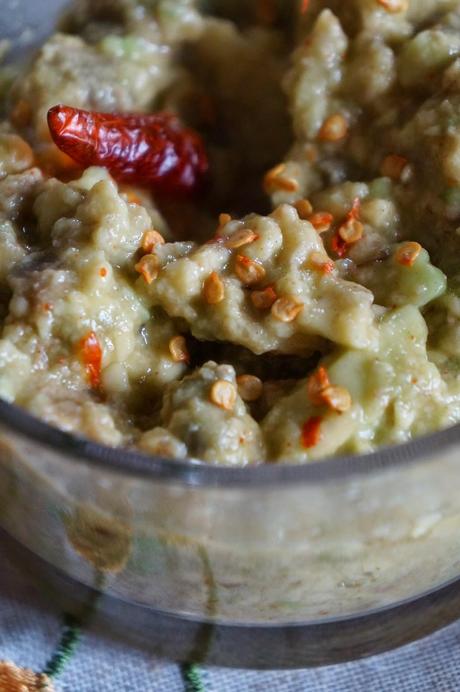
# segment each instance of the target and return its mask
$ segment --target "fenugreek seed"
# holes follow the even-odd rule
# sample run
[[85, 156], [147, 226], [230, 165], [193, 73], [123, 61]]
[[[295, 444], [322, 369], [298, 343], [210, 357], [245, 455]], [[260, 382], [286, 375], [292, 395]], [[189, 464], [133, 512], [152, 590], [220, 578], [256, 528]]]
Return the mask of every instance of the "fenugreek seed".
[[264, 188], [267, 194], [271, 194], [275, 191], [280, 190], [288, 192], [297, 192], [299, 188], [299, 184], [297, 180], [288, 175], [285, 175], [286, 168], [285, 164], [279, 164], [267, 172], [264, 178]]
[[338, 113], [330, 116], [324, 122], [319, 132], [319, 138], [324, 141], [328, 141], [332, 142], [341, 140], [345, 138], [348, 132], [348, 122], [342, 114]]
[[400, 264], [404, 266], [411, 267], [415, 262], [420, 254], [422, 250], [422, 246], [417, 242], [410, 241], [404, 243], [396, 249], [395, 257], [396, 261]]
[[151, 254], [156, 246], [166, 243], [163, 237], [158, 231], [152, 229], [145, 232], [142, 239], [141, 246], [142, 250], [146, 253]]
[[272, 287], [268, 287], [262, 290], [252, 292], [250, 298], [252, 303], [256, 309], [262, 310], [266, 310], [270, 309], [277, 299], [277, 296], [275, 291]]
[[255, 285], [265, 278], [266, 272], [263, 266], [259, 263], [243, 255], [237, 255], [235, 263], [235, 273], [244, 285], [249, 286]]
[[213, 404], [227, 411], [232, 411], [236, 403], [237, 393], [236, 388], [232, 383], [225, 380], [218, 380], [212, 384], [210, 392], [210, 399]]
[[308, 264], [312, 269], [319, 271], [324, 274], [329, 274], [333, 272], [335, 267], [334, 262], [328, 258], [328, 256], [320, 252], [314, 252], [309, 255]]
[[398, 155], [393, 154], [385, 157], [382, 163], [380, 171], [382, 175], [397, 181], [401, 180], [406, 183], [410, 175], [410, 167], [406, 158]]
[[298, 215], [301, 220], [307, 220], [312, 215], [313, 211], [313, 207], [309, 200], [305, 199], [302, 199], [295, 202], [294, 206], [297, 211]]
[[258, 377], [250, 375], [242, 375], [237, 377], [238, 390], [242, 399], [247, 402], [252, 402], [258, 400], [262, 394], [263, 390], [263, 383]]
[[214, 305], [218, 304], [223, 301], [225, 294], [225, 288], [223, 283], [218, 273], [214, 271], [209, 276], [204, 282], [203, 291], [204, 298], [206, 302], [210, 305]]
[[408, 10], [409, 4], [409, 0], [377, 0], [377, 3], [384, 7], [387, 12], [394, 13], [404, 12]]
[[346, 222], [341, 225], [338, 230], [338, 233], [341, 239], [348, 245], [353, 244], [357, 242], [363, 237], [364, 227], [362, 223], [358, 220], [354, 218], [349, 218]]
[[136, 271], [142, 275], [147, 284], [151, 284], [157, 277], [159, 272], [159, 260], [157, 256], [153, 254], [148, 254], [143, 256], [140, 260], [135, 266]]
[[271, 313], [274, 318], [282, 322], [288, 323], [294, 321], [301, 311], [303, 310], [304, 304], [300, 302], [295, 298], [290, 296], [286, 296], [276, 300], [271, 309]]
[[333, 215], [327, 212], [316, 212], [308, 217], [308, 221], [312, 224], [316, 231], [321, 234], [322, 233], [327, 232], [330, 228], [334, 219], [333, 220]]
[[170, 339], [168, 346], [171, 355], [174, 362], [182, 362], [189, 363], [190, 358], [185, 337], [180, 335], [178, 335]]
[[352, 405], [352, 400], [349, 391], [343, 387], [330, 385], [321, 393], [321, 397], [326, 405], [333, 410], [339, 413], [343, 413], [349, 410]]
[[225, 245], [228, 249], [235, 249], [249, 244], [255, 241], [259, 237], [254, 231], [250, 229], [243, 228], [238, 230], [230, 237], [226, 240]]
[[326, 368], [321, 366], [308, 378], [307, 385], [307, 391], [310, 401], [315, 405], [322, 405], [324, 401], [321, 394], [330, 386], [330, 382]]

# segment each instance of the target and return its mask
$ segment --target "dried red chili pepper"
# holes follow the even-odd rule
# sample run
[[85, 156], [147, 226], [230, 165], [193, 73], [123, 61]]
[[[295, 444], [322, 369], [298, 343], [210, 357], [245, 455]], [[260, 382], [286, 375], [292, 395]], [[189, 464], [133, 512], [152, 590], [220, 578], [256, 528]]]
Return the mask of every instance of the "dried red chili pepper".
[[322, 417], [311, 417], [306, 421], [302, 427], [301, 438], [301, 442], [303, 447], [307, 449], [311, 448], [315, 446], [320, 442], [321, 438], [321, 429]]
[[100, 387], [101, 379], [102, 350], [96, 335], [92, 330], [79, 342], [79, 351], [87, 373], [88, 379], [92, 387], [96, 389]]
[[116, 180], [149, 186], [160, 193], [171, 195], [196, 191], [208, 170], [208, 161], [203, 141], [197, 133], [182, 126], [175, 116], [167, 113], [145, 114], [113, 114], [93, 112], [58, 104], [48, 111], [48, 124], [52, 137], [58, 148], [84, 167], [95, 165], [106, 166]]

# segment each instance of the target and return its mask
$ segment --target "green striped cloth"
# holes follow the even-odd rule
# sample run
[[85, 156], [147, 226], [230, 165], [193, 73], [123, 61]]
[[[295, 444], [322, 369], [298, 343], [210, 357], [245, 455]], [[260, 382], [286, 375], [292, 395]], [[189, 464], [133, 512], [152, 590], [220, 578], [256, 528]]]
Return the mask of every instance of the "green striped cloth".
[[262, 672], [221, 669], [188, 665], [181, 666], [164, 660], [156, 659], [142, 651], [112, 640], [92, 625], [88, 626], [57, 610], [51, 601], [40, 592], [31, 574], [25, 574], [10, 559], [4, 545], [0, 544], [0, 692], [20, 692], [20, 682], [28, 682], [30, 690], [52, 690], [59, 692], [264, 692], [388, 692], [453, 692], [460, 689], [460, 622], [418, 643], [385, 655], [350, 664], [302, 671]]

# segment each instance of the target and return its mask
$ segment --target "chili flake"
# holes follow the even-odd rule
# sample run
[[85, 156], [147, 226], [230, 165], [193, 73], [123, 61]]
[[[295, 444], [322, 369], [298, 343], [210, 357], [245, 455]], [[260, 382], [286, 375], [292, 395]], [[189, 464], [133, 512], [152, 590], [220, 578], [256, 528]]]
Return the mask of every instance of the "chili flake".
[[330, 229], [334, 219], [333, 215], [327, 212], [321, 212], [317, 212], [309, 216], [308, 220], [319, 234], [326, 232]]
[[244, 284], [248, 286], [255, 285], [264, 279], [266, 272], [263, 266], [259, 263], [243, 255], [237, 255], [235, 266], [235, 273], [242, 282]]
[[151, 284], [157, 277], [159, 273], [159, 261], [158, 257], [154, 254], [148, 254], [143, 256], [139, 262], [135, 266], [136, 271], [140, 273], [143, 277], [147, 284]]
[[328, 256], [320, 252], [313, 252], [310, 256], [308, 262], [310, 267], [324, 274], [329, 274], [333, 272], [335, 267], [334, 262], [328, 258]]
[[346, 119], [342, 114], [338, 113], [328, 117], [324, 122], [318, 134], [319, 138], [324, 141], [334, 142], [342, 140], [347, 136], [349, 127]]
[[422, 246], [417, 242], [410, 241], [404, 243], [396, 250], [395, 257], [396, 261], [403, 266], [412, 267], [419, 255], [422, 250]]
[[321, 366], [308, 378], [307, 385], [307, 391], [310, 401], [315, 405], [322, 405], [324, 401], [321, 394], [330, 386], [329, 376], [325, 367]]
[[287, 192], [297, 192], [299, 188], [299, 184], [297, 180], [290, 176], [285, 176], [286, 164], [281, 163], [267, 172], [264, 178], [264, 188], [266, 193], [270, 194], [275, 191], [280, 190]]
[[185, 337], [181, 335], [179, 335], [170, 339], [168, 346], [170, 354], [171, 354], [173, 361], [177, 363], [182, 362], [188, 363], [190, 361], [190, 357]]
[[385, 8], [385, 10], [391, 13], [395, 13], [404, 12], [408, 10], [409, 4], [409, 0], [377, 0], [378, 4], [379, 4]]
[[235, 386], [230, 382], [226, 380], [218, 380], [212, 384], [210, 392], [210, 399], [213, 404], [227, 411], [232, 411], [236, 403], [237, 393]]
[[228, 249], [236, 249], [243, 246], [254, 242], [259, 237], [257, 233], [250, 229], [243, 228], [238, 230], [231, 236], [226, 240], [225, 245]]
[[160, 245], [165, 243], [165, 239], [157, 230], [152, 229], [145, 232], [142, 239], [141, 246], [142, 250], [147, 254], [151, 254], [156, 246]]
[[221, 213], [219, 216], [219, 228], [221, 228], [227, 225], [232, 219], [231, 215], [227, 213]]
[[225, 294], [225, 288], [223, 283], [217, 272], [213, 271], [209, 276], [204, 282], [203, 291], [203, 295], [206, 302], [210, 305], [215, 305], [223, 301]]
[[279, 299], [272, 305], [271, 312], [272, 316], [279, 321], [286, 323], [293, 322], [303, 309], [305, 305], [292, 296], [285, 296]]
[[321, 430], [322, 417], [311, 417], [303, 424], [301, 434], [301, 443], [304, 448], [309, 449], [316, 446], [320, 442], [322, 435]]
[[270, 309], [277, 299], [277, 295], [274, 289], [270, 286], [262, 290], [254, 291], [251, 294], [250, 298], [252, 303], [256, 309], [262, 310], [266, 310]]
[[351, 209], [345, 217], [345, 221], [341, 224], [331, 242], [331, 249], [340, 257], [345, 255], [350, 245], [352, 245], [359, 241], [362, 237], [364, 232], [364, 227], [359, 219], [361, 203], [360, 199], [357, 196], [354, 201]]
[[351, 396], [347, 389], [343, 387], [330, 385], [320, 394], [325, 404], [331, 409], [339, 413], [343, 413], [347, 411], [351, 408], [352, 404]]
[[301, 220], [308, 220], [311, 215], [312, 215], [313, 211], [313, 207], [310, 201], [306, 199], [302, 199], [297, 201], [293, 205], [297, 211], [298, 215]]
[[88, 379], [92, 387], [96, 389], [100, 386], [101, 380], [102, 350], [99, 342], [97, 336], [94, 331], [90, 331], [79, 343], [79, 352], [87, 373]]

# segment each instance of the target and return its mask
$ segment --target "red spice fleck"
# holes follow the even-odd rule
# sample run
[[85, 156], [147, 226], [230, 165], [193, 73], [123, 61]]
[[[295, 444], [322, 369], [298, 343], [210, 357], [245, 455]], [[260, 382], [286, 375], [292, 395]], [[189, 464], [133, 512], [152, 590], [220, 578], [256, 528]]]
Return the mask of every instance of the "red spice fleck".
[[[350, 245], [339, 235], [340, 227], [332, 238], [330, 244], [330, 248], [340, 257], [345, 256]], [[347, 214], [342, 225], [346, 225], [348, 223], [359, 220], [360, 216], [361, 202], [360, 198], [356, 197], [350, 210]]]
[[57, 104], [48, 111], [48, 124], [52, 138], [58, 148], [84, 167], [93, 165], [106, 166], [114, 178], [120, 181], [150, 186], [156, 191], [168, 195], [186, 194], [197, 191], [202, 183], [209, 166], [204, 144], [200, 136], [192, 130], [184, 127], [174, 115], [166, 113], [141, 114], [100, 113]]
[[108, 272], [107, 273], [107, 269], [105, 267], [101, 267], [99, 271], [99, 275], [102, 277], [106, 277]]
[[305, 14], [308, 11], [309, 5], [310, 0], [302, 0], [301, 5], [301, 10], [300, 8], [301, 14]]
[[101, 379], [102, 350], [96, 334], [91, 330], [79, 343], [79, 352], [87, 373], [88, 379], [92, 387], [96, 389], [100, 387]]
[[309, 449], [316, 446], [320, 442], [321, 438], [321, 429], [322, 417], [311, 417], [306, 421], [302, 427], [301, 438], [301, 443], [304, 448]]
[[337, 234], [332, 237], [330, 245], [332, 251], [336, 253], [339, 257], [343, 257], [346, 253], [348, 249], [347, 243]]
[[53, 304], [48, 302], [47, 302], [43, 304], [43, 310], [47, 312], [52, 311], [53, 307]]

